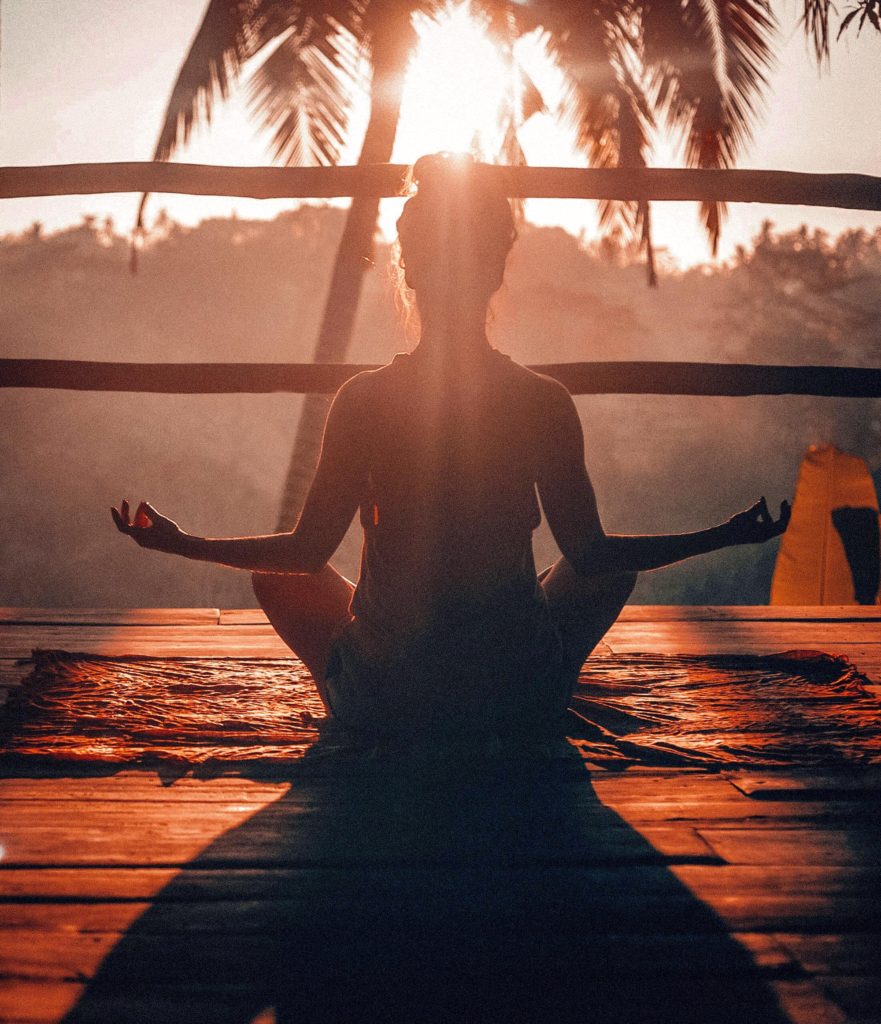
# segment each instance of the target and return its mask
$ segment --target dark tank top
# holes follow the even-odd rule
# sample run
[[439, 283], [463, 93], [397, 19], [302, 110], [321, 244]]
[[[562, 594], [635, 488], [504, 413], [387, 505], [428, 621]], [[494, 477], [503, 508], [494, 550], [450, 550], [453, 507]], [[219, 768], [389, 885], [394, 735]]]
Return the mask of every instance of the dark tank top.
[[363, 418], [369, 475], [359, 508], [364, 534], [359, 578], [351, 606], [354, 617], [335, 645], [327, 673], [371, 677], [376, 687], [416, 686], [427, 679], [451, 692], [478, 683], [502, 689], [513, 674], [557, 671], [561, 659], [559, 638], [552, 626], [533, 560], [532, 533], [541, 520], [535, 485], [537, 381], [534, 374], [489, 347], [450, 387], [440, 385], [427, 358], [419, 352], [399, 355], [372, 378]]
[[528, 401], [511, 360], [490, 348], [454, 387], [444, 388], [433, 379], [431, 368], [420, 354], [399, 354], [375, 379], [366, 437], [369, 471], [367, 486], [360, 503], [360, 518], [364, 533], [360, 575], [351, 610], [376, 636], [402, 637], [459, 616], [500, 587], [536, 582], [530, 536], [540, 520], [530, 453], [535, 446], [527, 436], [524, 403]]

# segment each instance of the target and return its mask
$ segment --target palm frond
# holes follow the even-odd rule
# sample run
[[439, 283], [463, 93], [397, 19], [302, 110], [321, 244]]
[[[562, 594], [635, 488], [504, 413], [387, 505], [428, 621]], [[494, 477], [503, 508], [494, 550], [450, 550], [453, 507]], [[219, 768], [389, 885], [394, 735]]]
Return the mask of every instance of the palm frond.
[[[567, 86], [564, 109], [576, 132], [576, 144], [586, 155], [591, 167], [646, 167], [654, 121], [652, 110], [640, 78], [628, 2], [586, 4], [581, 17], [574, 22], [566, 17], [565, 5], [553, 4], [546, 0], [542, 8], [548, 12], [543, 26], [548, 32], [549, 50], [565, 75]], [[629, 238], [636, 238], [647, 257], [649, 284], [656, 284], [648, 203], [607, 200], [598, 204], [600, 228], [607, 232], [623, 231]]]
[[274, 157], [287, 164], [332, 164], [338, 161], [347, 131], [352, 95], [357, 83], [357, 54], [351, 34], [340, 30], [335, 25], [311, 23], [305, 24], [303, 34], [289, 33], [254, 73], [249, 84], [249, 105], [264, 126], [273, 131], [272, 146]]
[[[665, 114], [668, 125], [685, 136], [685, 159], [689, 166], [704, 169], [724, 169], [732, 167], [748, 141], [773, 59], [771, 41], [776, 24], [768, 0], [684, 0], [676, 5], [659, 0], [647, 0], [642, 5], [642, 55], [652, 84], [655, 106]], [[715, 256], [726, 206], [721, 203], [702, 203], [701, 214]]]
[[[512, 84], [500, 112], [500, 122], [502, 133], [498, 156], [509, 166], [525, 166], [528, 162], [520, 141], [519, 133], [524, 124], [533, 116], [546, 110], [545, 102], [538, 88], [527, 73], [515, 60], [511, 52], [510, 57]], [[513, 196], [511, 203], [516, 224], [522, 223], [525, 217], [525, 200]]]
[[[527, 161], [518, 136], [520, 128], [532, 117], [547, 110], [547, 105], [541, 92], [532, 78], [515, 56], [514, 47], [521, 34], [521, 28], [515, 16], [514, 7], [508, 0], [479, 0], [471, 5], [472, 13], [480, 18], [488, 37], [495, 45], [505, 65], [508, 83], [499, 119], [502, 130], [502, 138], [499, 154], [510, 165], [525, 165]], [[523, 213], [519, 203], [515, 212]]]
[[[227, 99], [231, 84], [248, 58], [255, 52], [253, 28], [260, 8], [260, 0], [209, 0], [204, 16], [181, 66], [169, 98], [153, 155], [153, 160], [162, 161], [170, 159], [177, 147], [187, 142], [197, 121], [202, 117], [210, 123], [215, 98]], [[144, 233], [144, 213], [149, 193], [143, 193], [139, 203], [131, 248], [130, 267], [135, 273], [138, 263], [138, 247]]]
[[881, 34], [881, 0], [858, 0], [848, 12], [842, 20], [836, 38], [840, 38], [850, 25], [858, 18], [856, 31], [858, 36], [867, 21]]
[[[604, 136], [603, 151], [597, 153], [594, 165], [624, 168], [645, 168], [650, 147], [650, 133], [655, 124], [644, 93], [632, 76], [622, 72], [614, 99], [614, 124], [610, 133]], [[657, 283], [651, 227], [650, 204], [646, 201], [605, 200], [599, 203], [599, 217], [601, 229], [611, 232], [622, 229], [628, 237], [636, 239], [645, 254], [649, 286], [655, 287]]]
[[800, 21], [807, 39], [812, 43], [818, 65], [828, 61], [830, 53], [830, 16], [832, 5], [830, 0], [802, 0], [802, 13]]
[[[295, 33], [302, 38], [323, 25], [325, 36], [349, 34], [356, 37], [366, 0], [209, 0], [204, 16], [179, 71], [168, 102], [153, 156], [155, 160], [169, 160], [177, 148], [188, 141], [195, 126], [201, 119], [210, 124], [214, 103], [228, 98], [233, 81], [239, 76], [245, 63], [276, 40]], [[337, 97], [331, 88], [326, 93], [322, 111], [311, 135], [313, 151], [329, 154], [334, 150], [336, 134], [345, 128], [346, 120], [335, 109]], [[314, 79], [319, 80], [324, 69], [316, 64], [334, 64], [334, 53], [321, 54], [319, 45], [318, 52], [305, 58]], [[145, 192], [139, 203], [132, 254], [132, 266], [137, 264], [136, 240], [143, 234], [143, 217], [148, 196]], [[276, 152], [287, 152], [289, 146], [284, 137], [284, 127], [279, 120], [273, 123], [277, 131]], [[282, 80], [281, 59], [264, 77], [262, 85], [267, 86], [274, 70]]]
[[517, 60], [514, 54], [514, 45], [525, 29], [516, 16], [516, 5], [507, 0], [474, 0], [471, 5], [472, 12], [481, 18], [488, 37], [495, 45], [508, 67], [512, 81], [511, 115], [518, 119], [520, 125], [525, 124], [533, 115], [547, 111], [545, 100], [533, 79]]
[[316, 32], [326, 33], [333, 29], [350, 35], [355, 39], [360, 39], [363, 33], [364, 12], [370, 0], [259, 0], [259, 18], [255, 19], [253, 30], [257, 50], [290, 32], [302, 38], [311, 39]]
[[180, 69], [169, 99], [153, 156], [155, 160], [168, 160], [178, 145], [187, 143], [196, 122], [201, 118], [210, 123], [214, 101], [218, 95], [222, 100], [228, 97], [231, 84], [248, 58], [255, 52], [253, 26], [259, 5], [253, 0], [209, 0], [205, 14]]

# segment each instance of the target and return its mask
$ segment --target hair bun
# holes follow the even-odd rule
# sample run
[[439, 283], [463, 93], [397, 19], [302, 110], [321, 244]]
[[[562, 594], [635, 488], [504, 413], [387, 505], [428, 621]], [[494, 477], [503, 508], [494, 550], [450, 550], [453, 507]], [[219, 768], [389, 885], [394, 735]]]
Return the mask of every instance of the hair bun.
[[427, 191], [432, 192], [439, 188], [448, 188], [456, 181], [461, 182], [464, 178], [473, 176], [479, 165], [476, 160], [468, 153], [445, 151], [434, 154], [425, 155], [417, 159], [412, 169], [411, 179], [417, 186], [421, 194]]

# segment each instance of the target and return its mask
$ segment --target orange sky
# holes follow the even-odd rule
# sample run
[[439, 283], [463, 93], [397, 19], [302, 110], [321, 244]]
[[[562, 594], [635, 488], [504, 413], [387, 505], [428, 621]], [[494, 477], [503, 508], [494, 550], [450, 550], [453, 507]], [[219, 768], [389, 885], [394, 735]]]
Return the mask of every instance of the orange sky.
[[[2, 5], [2, 40], [0, 52], [0, 159], [7, 164], [149, 159], [173, 76], [205, 7], [202, 0], [7, 0]], [[867, 32], [844, 40], [834, 50], [831, 71], [819, 74], [794, 19], [798, 5], [791, 0], [776, 5], [785, 19], [779, 63], [773, 75], [766, 111], [740, 166], [881, 174], [881, 105], [875, 101], [881, 58], [881, 39]], [[472, 122], [492, 124], [494, 70], [491, 50], [461, 20], [427, 35], [417, 74], [411, 78], [394, 159], [409, 161], [424, 151], [465, 146], [473, 131]], [[7, 200], [0, 203], [0, 233], [23, 230], [38, 219], [51, 229], [76, 221], [85, 213], [112, 216], [121, 230], [130, 227], [138, 197], [124, 195]], [[235, 97], [208, 132], [202, 133], [179, 158], [212, 163], [259, 164], [270, 162], [265, 142], [251, 127], [241, 97]], [[850, 226], [881, 227], [881, 214], [793, 208], [733, 206], [720, 250], [723, 257], [750, 238], [766, 216], [788, 229], [806, 221], [834, 232]], [[656, 203], [656, 241], [686, 266], [709, 258], [694, 207]], [[165, 206], [173, 217], [188, 223], [211, 215], [271, 216], [290, 203], [166, 196], [154, 199], [153, 212]], [[580, 164], [549, 116], [535, 119], [523, 132], [523, 143], [531, 164]], [[584, 201], [531, 202], [527, 216], [541, 223], [558, 223], [575, 233], [594, 234], [593, 205]], [[662, 142], [655, 164], [675, 163], [676, 153]], [[386, 201], [383, 225], [389, 230], [396, 214], [396, 200]], [[553, 98], [553, 79], [545, 84]], [[523, 60], [536, 60], [527, 49]]]

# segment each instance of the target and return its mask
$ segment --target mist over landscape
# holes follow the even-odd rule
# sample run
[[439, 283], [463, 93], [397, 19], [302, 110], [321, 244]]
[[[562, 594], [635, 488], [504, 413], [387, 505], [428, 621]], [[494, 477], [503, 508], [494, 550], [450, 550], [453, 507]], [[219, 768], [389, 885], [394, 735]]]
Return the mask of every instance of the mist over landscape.
[[[4, 389], [0, 394], [0, 604], [42, 606], [255, 606], [247, 574], [140, 550], [113, 529], [108, 509], [122, 497], [145, 498], [190, 532], [216, 537], [272, 531], [302, 399], [292, 395], [167, 396]], [[520, 362], [638, 359], [877, 365], [877, 325], [881, 310], [881, 233], [852, 232], [833, 240], [811, 229], [778, 236], [770, 226], [726, 267], [662, 271], [659, 289], [647, 288], [645, 270], [613, 241], [588, 247], [561, 229], [526, 225], [509, 261], [506, 283], [494, 302], [490, 341]], [[0, 240], [0, 320], [6, 357], [152, 361], [310, 361], [345, 211], [305, 205], [272, 221], [212, 220], [190, 229], [160, 218], [135, 276], [128, 270], [128, 241], [97, 220], [48, 235], [38, 230]], [[807, 444], [828, 441], [865, 459], [874, 472], [881, 463], [881, 401], [791, 397], [746, 399], [607, 396], [575, 398], [586, 430], [587, 460], [608, 532], [679, 532], [711, 526], [766, 494], [772, 507], [793, 493], [799, 463]], [[642, 576], [632, 599], [636, 603], [766, 603], [777, 543], [720, 552]], [[395, 312], [386, 247], [380, 245], [362, 297], [350, 361], [383, 362], [410, 346]], [[361, 532], [353, 527], [333, 562], [344, 574], [355, 577]], [[535, 536], [536, 563], [541, 568], [558, 555], [544, 523]]]

